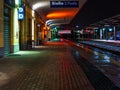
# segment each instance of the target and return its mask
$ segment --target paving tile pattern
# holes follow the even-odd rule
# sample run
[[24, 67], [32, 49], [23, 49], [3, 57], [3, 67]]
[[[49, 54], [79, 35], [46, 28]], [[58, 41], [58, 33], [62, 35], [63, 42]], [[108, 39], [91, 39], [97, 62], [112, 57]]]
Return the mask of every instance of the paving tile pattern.
[[[19, 63], [17, 64], [22, 64], [18, 62], [18, 61], [19, 60], [19, 57], [21, 57], [20, 59], [25, 59], [22, 61], [25, 61], [25, 63], [23, 65], [24, 68], [18, 72], [17, 72], [15, 76], [10, 79], [8, 83], [1, 87], [0, 86], [0, 90], [94, 90], [94, 89], [88, 80], [80, 66], [78, 65], [77, 64], [70, 52], [69, 48], [68, 50], [68, 45], [67, 45], [63, 43], [63, 47], [61, 44], [59, 45], [50, 46], [50, 43], [48, 47], [47, 45], [47, 48], [39, 49], [38, 51], [38, 47], [36, 51], [37, 51], [41, 52], [37, 55], [25, 56], [22, 58], [21, 56], [19, 56], [15, 58], [14, 62], [17, 62]], [[28, 60], [26, 59], [30, 59], [30, 62], [24, 60]]]

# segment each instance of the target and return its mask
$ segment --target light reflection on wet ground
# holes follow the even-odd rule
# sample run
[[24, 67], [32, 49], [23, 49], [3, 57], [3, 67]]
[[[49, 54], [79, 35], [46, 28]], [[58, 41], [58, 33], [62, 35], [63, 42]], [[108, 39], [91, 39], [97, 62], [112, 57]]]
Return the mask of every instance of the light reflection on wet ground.
[[90, 56], [94, 59], [90, 62], [94, 63], [95, 66], [99, 69], [109, 78], [118, 86], [120, 87], [120, 56], [117, 55], [112, 53], [112, 52], [105, 51], [94, 47], [91, 47], [87, 45], [82, 44], [78, 43], [80, 44], [77, 44], [77, 46], [84, 50], [86, 53], [89, 53], [93, 56]]
[[[116, 62], [120, 63], [120, 56], [112, 53], [112, 52], [105, 51], [97, 48], [91, 47], [87, 45], [81, 44], [79, 44], [79, 47], [83, 48], [87, 53], [89, 51], [93, 53], [94, 59], [96, 62], [110, 63], [112, 63], [111, 60], [112, 59], [113, 61], [113, 58]], [[117, 66], [119, 66], [118, 63]], [[115, 64], [114, 62], [113, 64]], [[77, 45], [78, 47], [78, 44]]]

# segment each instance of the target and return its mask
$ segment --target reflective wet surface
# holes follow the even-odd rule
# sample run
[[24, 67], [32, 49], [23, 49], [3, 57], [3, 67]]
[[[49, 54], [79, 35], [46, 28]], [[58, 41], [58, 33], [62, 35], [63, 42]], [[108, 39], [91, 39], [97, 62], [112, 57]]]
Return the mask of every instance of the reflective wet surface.
[[75, 51], [75, 55], [77, 59], [79, 56], [79, 54], [85, 58], [90, 62], [101, 71], [106, 75], [104, 76], [106, 76], [111, 80], [118, 86], [120, 87], [120, 56], [112, 53], [113, 52], [107, 52], [109, 51], [102, 50], [98, 48], [93, 47], [79, 43], [78, 45], [77, 43], [77, 47], [81, 48], [79, 49], [81, 50]]
[[120, 82], [120, 76], [119, 71], [120, 73], [119, 62], [119, 56], [116, 55], [109, 52], [103, 51], [96, 48], [93, 48], [82, 44], [75, 46], [75, 43], [67, 41], [63, 41], [59, 42], [51, 42], [47, 43], [43, 46], [36, 46], [34, 49], [26, 51], [21, 51], [19, 52], [4, 58], [0, 60], [0, 77], [1, 75], [0, 81], [3, 83], [0, 83], [0, 90], [119, 90]]
[[[12, 55], [10, 55], [4, 58], [0, 61], [0, 77], [1, 75], [0, 82], [0, 90], [94, 90], [93, 86], [92, 86], [87, 77], [83, 71], [83, 70], [76, 62], [74, 58], [71, 54], [70, 47], [68, 43], [61, 41], [63, 42], [51, 42], [47, 43], [43, 46], [36, 46], [34, 49], [26, 51], [21, 51], [16, 53]], [[4, 80], [5, 82], [2, 81]]]

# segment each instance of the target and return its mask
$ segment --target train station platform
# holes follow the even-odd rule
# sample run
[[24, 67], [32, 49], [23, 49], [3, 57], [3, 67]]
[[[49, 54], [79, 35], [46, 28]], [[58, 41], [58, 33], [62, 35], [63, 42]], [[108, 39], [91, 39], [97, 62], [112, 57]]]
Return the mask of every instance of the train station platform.
[[71, 54], [67, 44], [63, 42], [56, 42], [52, 43], [48, 42], [45, 46], [36, 46], [34, 49], [26, 51], [21, 51], [10, 55], [4, 58], [1, 58], [0, 61], [0, 90], [94, 90], [93, 86], [91, 84], [84, 73], [82, 69], [75, 61], [72, 55]]
[[110, 51], [114, 53], [119, 54], [120, 52], [120, 41], [118, 40], [103, 40], [95, 39], [93, 40], [79, 41], [79, 43], [81, 43], [93, 46], [99, 48]]
[[[75, 51], [74, 47], [73, 47], [67, 42], [63, 41], [59, 42], [55, 41], [56, 42], [47, 42], [42, 46], [36, 46], [31, 50], [21, 51], [10, 55], [4, 58], [1, 58], [0, 61], [0, 90], [119, 90], [119, 88], [110, 80], [106, 77], [94, 66], [85, 59], [83, 57], [79, 57], [77, 51]], [[86, 53], [82, 53], [84, 52], [82, 51], [79, 52], [85, 55], [82, 56], [89, 58]]]

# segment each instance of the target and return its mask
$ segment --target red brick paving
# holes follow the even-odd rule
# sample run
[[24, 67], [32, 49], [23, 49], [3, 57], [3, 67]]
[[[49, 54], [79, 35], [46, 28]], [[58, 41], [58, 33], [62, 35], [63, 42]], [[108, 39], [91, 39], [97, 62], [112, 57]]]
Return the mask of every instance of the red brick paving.
[[[38, 50], [40, 53], [31, 55], [24, 55], [24, 57], [18, 56], [16, 57], [12, 56], [7, 58], [7, 59], [12, 58], [14, 62], [10, 65], [18, 63], [18, 69], [21, 64], [23, 67], [21, 71], [21, 69], [17, 71], [16, 70], [16, 75], [10, 79], [8, 83], [1, 87], [1, 90], [94, 90], [84, 73], [80, 66], [78, 65], [77, 64], [74, 59], [69, 50], [68, 45], [62, 42], [60, 43], [52, 44], [53, 46], [49, 43], [49, 46], [46, 48]], [[23, 62], [22, 63], [18, 60], [22, 59]], [[4, 62], [8, 62], [11, 60], [7, 60]], [[30, 62], [29, 60], [30, 58]], [[12, 63], [12, 60], [11, 61]], [[23, 63], [24, 62], [26, 63]]]

